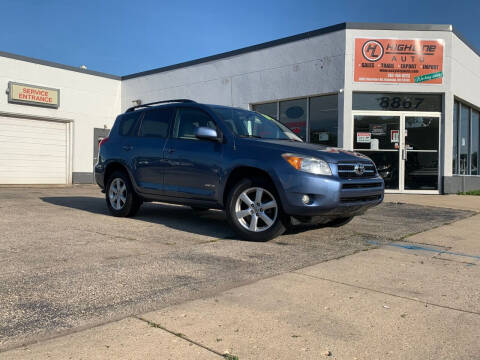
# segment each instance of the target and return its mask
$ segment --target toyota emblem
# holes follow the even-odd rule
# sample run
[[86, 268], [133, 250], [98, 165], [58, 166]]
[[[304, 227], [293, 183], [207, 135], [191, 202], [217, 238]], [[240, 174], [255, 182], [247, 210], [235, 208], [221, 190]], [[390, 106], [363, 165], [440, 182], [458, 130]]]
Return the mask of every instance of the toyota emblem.
[[359, 163], [357, 163], [356, 165], [355, 163], [354, 170], [355, 174], [359, 176], [363, 175], [365, 171], [365, 166], [363, 164]]

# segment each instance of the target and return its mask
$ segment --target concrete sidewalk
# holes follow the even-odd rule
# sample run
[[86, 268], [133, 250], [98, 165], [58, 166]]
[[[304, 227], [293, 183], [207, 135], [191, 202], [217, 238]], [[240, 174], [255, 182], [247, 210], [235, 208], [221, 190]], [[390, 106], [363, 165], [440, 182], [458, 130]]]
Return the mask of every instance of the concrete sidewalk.
[[[480, 348], [480, 213], [466, 219], [409, 237], [402, 242], [391, 243], [370, 251], [366, 251], [267, 279], [228, 291], [214, 297], [192, 301], [14, 350], [0, 354], [1, 359], [212, 359], [223, 357], [245, 359], [317, 359], [321, 358], [354, 359], [479, 359]], [[415, 195], [421, 205], [453, 207], [480, 211], [480, 197], [426, 197]], [[402, 195], [388, 196], [386, 201], [415, 202], [411, 197]]]
[[409, 194], [385, 194], [385, 202], [394, 202], [412, 204], [424, 206], [442, 207], [455, 209], [468, 210], [478, 212], [480, 212], [480, 196], [466, 195], [431, 195]]

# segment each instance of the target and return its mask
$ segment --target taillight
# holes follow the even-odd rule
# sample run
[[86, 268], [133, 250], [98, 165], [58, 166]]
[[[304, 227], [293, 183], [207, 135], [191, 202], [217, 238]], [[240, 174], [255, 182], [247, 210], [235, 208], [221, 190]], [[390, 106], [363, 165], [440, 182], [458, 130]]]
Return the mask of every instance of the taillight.
[[109, 137], [108, 136], [104, 138], [99, 142], [99, 151], [101, 147], [101, 146], [109, 140]]

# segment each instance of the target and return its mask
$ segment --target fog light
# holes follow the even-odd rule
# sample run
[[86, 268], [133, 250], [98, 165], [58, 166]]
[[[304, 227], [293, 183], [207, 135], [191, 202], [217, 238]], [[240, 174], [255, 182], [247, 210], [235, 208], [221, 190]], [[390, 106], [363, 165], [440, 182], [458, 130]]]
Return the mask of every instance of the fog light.
[[302, 198], [302, 202], [307, 205], [310, 203], [310, 197], [307, 195], [303, 195]]

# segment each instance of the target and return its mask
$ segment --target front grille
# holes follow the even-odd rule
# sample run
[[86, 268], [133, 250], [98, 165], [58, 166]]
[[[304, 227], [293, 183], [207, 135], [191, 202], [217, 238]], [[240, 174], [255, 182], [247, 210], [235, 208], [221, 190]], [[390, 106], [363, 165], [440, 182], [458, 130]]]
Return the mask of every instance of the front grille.
[[341, 197], [341, 199], [340, 199], [342, 203], [359, 203], [373, 201], [379, 200], [381, 199], [381, 195], [372, 195], [368, 196], [364, 196], [348, 197]]
[[[364, 162], [353, 163], [338, 163], [338, 173], [339, 177], [344, 178], [361, 178], [372, 177], [376, 175], [376, 169], [374, 164], [370, 162]], [[357, 173], [355, 170], [357, 165], [363, 166], [363, 173]]]
[[382, 185], [382, 183], [378, 182], [375, 182], [371, 183], [347, 183], [342, 185], [342, 188], [345, 189], [355, 189], [368, 188], [372, 188], [381, 187]]

